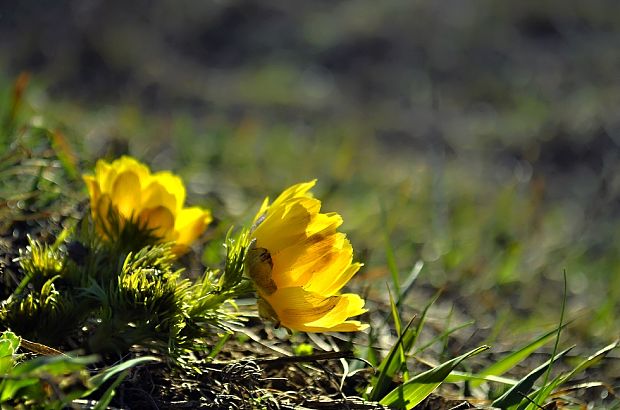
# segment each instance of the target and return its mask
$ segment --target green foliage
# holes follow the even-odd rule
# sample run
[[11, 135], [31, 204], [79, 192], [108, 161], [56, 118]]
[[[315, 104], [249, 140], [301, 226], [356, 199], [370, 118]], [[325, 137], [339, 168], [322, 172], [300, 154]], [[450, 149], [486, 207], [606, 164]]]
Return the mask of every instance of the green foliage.
[[91, 387], [89, 383], [89, 375], [86, 370], [86, 366], [95, 362], [97, 358], [93, 356], [76, 358], [60, 355], [58, 356], [45, 356], [25, 361], [19, 364], [3, 377], [0, 386], [0, 403], [22, 403], [31, 407], [61, 408], [77, 398], [84, 396]]
[[74, 399], [87, 397], [104, 387], [106, 382], [116, 376], [116, 380], [112, 383], [98, 400], [96, 407], [102, 409], [106, 408], [114, 394], [114, 390], [126, 375], [128, 369], [150, 362], [159, 361], [156, 357], [148, 356], [133, 359], [99, 370], [95, 375], [91, 375], [87, 367], [98, 361], [97, 356], [74, 357], [66, 355], [45, 356], [19, 362], [23, 355], [17, 353], [22, 339], [11, 332], [5, 331], [0, 336], [0, 407], [5, 408], [26, 408], [59, 409], [68, 407]]
[[517, 405], [523, 401], [525, 396], [533, 386], [535, 381], [546, 372], [553, 363], [568, 353], [572, 348], [572, 347], [562, 351], [541, 365], [530, 372], [501, 396], [492, 402], [492, 406], [504, 409], [509, 409], [516, 408]]
[[249, 245], [248, 235], [246, 231], [242, 231], [237, 238], [232, 238], [230, 231], [225, 241], [226, 255], [225, 265], [223, 271], [215, 270], [205, 272], [200, 281], [191, 288], [191, 305], [189, 309], [189, 315], [198, 321], [203, 320], [217, 321], [221, 326], [225, 326], [226, 314], [223, 321], [218, 321], [217, 317], [221, 313], [216, 310], [226, 301], [231, 300], [240, 295], [248, 293], [254, 287], [244, 276], [244, 263], [245, 255]]
[[[0, 324], [32, 339], [58, 345], [74, 335], [83, 341], [85, 349], [92, 352], [121, 354], [136, 344], [177, 356], [198, 344], [203, 345], [198, 339], [211, 335], [213, 328], [228, 329], [239, 316], [232, 305], [222, 306], [236, 296], [252, 291], [250, 283], [243, 278], [243, 261], [247, 239], [245, 234], [227, 240], [227, 258], [223, 270], [207, 270], [201, 279], [195, 282], [182, 278], [182, 270], [175, 267], [177, 257], [171, 252], [172, 244], [156, 244], [125, 255], [126, 249], [97, 239], [96, 230], [84, 227], [84, 223], [75, 228], [74, 233], [49, 245], [31, 239], [28, 247], [19, 258], [23, 280], [12, 296], [5, 301], [0, 310]], [[81, 255], [71, 255], [71, 247], [81, 248]]]
[[[493, 363], [476, 374], [480, 376], [487, 376], [491, 375], [496, 376], [500, 376], [520, 363], [541, 347], [552, 340], [557, 333], [557, 328], [538, 337], [531, 342], [524, 346], [515, 350], [501, 359]], [[477, 382], [472, 382], [472, 387], [476, 387], [481, 383]]]
[[19, 294], [25, 287], [30, 284], [36, 289], [41, 289], [43, 284], [60, 276], [67, 271], [66, 264], [65, 255], [59, 251], [58, 242], [53, 245], [44, 244], [33, 240], [28, 234], [28, 241], [29, 245], [25, 249], [20, 249], [19, 263], [22, 271], [26, 274], [20, 285], [15, 292]]
[[48, 279], [39, 290], [31, 290], [25, 293], [13, 295], [3, 303], [0, 309], [0, 322], [6, 327], [18, 333], [34, 340], [38, 340], [45, 343], [57, 343], [76, 332], [76, 325], [80, 324], [84, 314], [72, 294], [58, 291], [54, 283], [60, 276]]
[[399, 409], [410, 409], [419, 403], [435, 390], [462, 361], [470, 357], [488, 349], [488, 346], [481, 346], [431, 369], [417, 375], [392, 391], [380, 400], [381, 404], [392, 406]]
[[186, 284], [177, 282], [181, 272], [173, 269], [174, 256], [170, 244], [162, 244], [143, 248], [135, 254], [131, 253], [127, 256], [121, 271], [115, 281], [110, 282], [107, 289], [94, 282], [86, 292], [96, 299], [100, 307], [98, 312], [101, 322], [95, 329], [89, 340], [89, 347], [95, 352], [113, 352], [122, 353], [134, 344], [159, 347], [162, 351], [166, 350], [174, 328], [178, 327], [183, 320], [182, 303], [180, 296]]
[[587, 369], [598, 363], [610, 352], [618, 347], [620, 342], [617, 341], [606, 346], [597, 352], [586, 358], [568, 372], [561, 374], [556, 377], [549, 383], [544, 383], [542, 387], [530, 394], [527, 399], [522, 400], [518, 408], [520, 410], [526, 409], [529, 410], [534, 410], [539, 407], [538, 403], [541, 403], [548, 399], [555, 389], [569, 381], [576, 376], [579, 375]]
[[15, 364], [16, 357], [16, 353], [21, 341], [20, 337], [19, 337], [12, 332], [4, 331], [0, 337], [0, 375], [8, 373], [12, 368]]
[[[211, 328], [218, 328], [230, 335], [233, 331], [232, 327], [242, 325], [243, 317], [238, 312], [234, 303], [235, 298], [247, 294], [253, 290], [253, 285], [248, 279], [244, 278], [244, 259], [249, 243], [247, 231], [243, 231], [233, 238], [230, 230], [225, 241], [226, 253], [226, 258], [223, 270], [207, 270], [197, 282], [187, 287], [184, 293], [185, 309], [187, 319], [184, 326], [180, 331], [177, 343], [187, 348], [200, 346], [203, 350], [208, 346], [192, 344], [190, 341], [204, 334]], [[217, 350], [222, 347], [217, 345], [212, 348]], [[221, 336], [219, 341], [229, 337]]]
[[[390, 390], [394, 388], [393, 378], [401, 371], [405, 386], [410, 382], [407, 364], [407, 359], [422, 352], [432, 345], [460, 329], [472, 323], [467, 323], [445, 331], [432, 339], [412, 352], [421, 333], [429, 310], [439, 297], [439, 291], [424, 308], [415, 329], [412, 325], [415, 318], [411, 319], [403, 329], [402, 327], [399, 310], [390, 293], [390, 303], [392, 316], [395, 325], [395, 329], [399, 335], [398, 339], [381, 362], [377, 369], [377, 373], [370, 381], [371, 390], [367, 396], [369, 400], [376, 401], [384, 400]], [[436, 389], [449, 375], [450, 369], [446, 375], [441, 374], [441, 380], [437, 380], [436, 385], [423, 382], [426, 378], [418, 379], [422, 374], [414, 376], [412, 380], [417, 380], [427, 386], [423, 387], [414, 384], [407, 388], [407, 392], [420, 388], [416, 393], [411, 393], [413, 402], [418, 403]], [[454, 363], [452, 370], [461, 363], [462, 360]], [[403, 406], [407, 403], [401, 402]]]
[[113, 395], [113, 389], [125, 378], [127, 369], [146, 363], [159, 360], [153, 357], [147, 356], [133, 359], [101, 370], [92, 377], [86, 367], [98, 361], [97, 356], [74, 357], [63, 355], [39, 357], [19, 363], [2, 376], [0, 384], [0, 404], [30, 408], [53, 409], [66, 408], [75, 399], [88, 397], [104, 386], [105, 382], [118, 374], [114, 382], [104, 393], [97, 404], [97, 408], [106, 408]]

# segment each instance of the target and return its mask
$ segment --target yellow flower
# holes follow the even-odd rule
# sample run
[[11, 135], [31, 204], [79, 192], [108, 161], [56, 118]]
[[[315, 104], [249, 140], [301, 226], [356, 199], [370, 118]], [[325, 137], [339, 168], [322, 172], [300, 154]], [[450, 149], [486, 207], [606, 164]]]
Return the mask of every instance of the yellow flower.
[[253, 242], [246, 256], [246, 271], [255, 283], [259, 296], [259, 311], [261, 315], [287, 328], [307, 332], [356, 331], [365, 329], [368, 325], [348, 319], [366, 312], [363, 299], [357, 294], [338, 294], [342, 288], [361, 267], [361, 263], [352, 263], [352, 247], [345, 235], [336, 230], [342, 223], [342, 218], [336, 213], [320, 213], [321, 202], [308, 194], [316, 181], [294, 185], [287, 189], [270, 206], [266, 200], [258, 214], [251, 235]]
[[110, 225], [110, 206], [117, 212], [122, 226], [131, 221], [152, 230], [153, 234], [163, 242], [175, 241], [173, 251], [178, 254], [185, 252], [190, 244], [200, 236], [212, 220], [210, 211], [197, 207], [183, 208], [186, 192], [182, 181], [178, 176], [166, 171], [159, 172], [152, 174], [147, 166], [128, 156], [124, 156], [110, 163], [100, 160], [96, 164], [94, 175], [84, 175], [83, 178], [89, 191], [92, 216], [101, 232], [108, 232]]

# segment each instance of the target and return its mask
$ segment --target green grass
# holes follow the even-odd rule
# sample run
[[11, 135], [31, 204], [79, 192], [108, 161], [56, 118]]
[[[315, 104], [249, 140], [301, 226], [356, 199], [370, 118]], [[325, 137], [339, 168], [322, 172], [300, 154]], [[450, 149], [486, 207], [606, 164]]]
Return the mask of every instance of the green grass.
[[[552, 399], [551, 392], [600, 361], [617, 346], [612, 339], [620, 327], [617, 311], [620, 298], [619, 222], [603, 212], [590, 217], [588, 199], [551, 194], [548, 186], [559, 182], [551, 177], [524, 178], [523, 171], [486, 157], [484, 142], [473, 152], [465, 148], [451, 156], [437, 150], [396, 150], [376, 139], [354, 118], [328, 119], [304, 128], [294, 121], [279, 123], [249, 114], [235, 122], [219, 112], [198, 119], [180, 110], [157, 115], [127, 103], [96, 110], [66, 101], [33, 105], [44, 86], [32, 83], [16, 115], [9, 118], [11, 78], [1, 78], [0, 85], [6, 129], [0, 139], [3, 153], [16, 140], [46, 156], [46, 164], [64, 172], [66, 183], [37, 172], [37, 165], [19, 170], [19, 181], [10, 178], [13, 169], [10, 157], [0, 167], [0, 201], [29, 201], [29, 195], [39, 191], [37, 207], [65, 205], [86, 195], [77, 176], [102, 155], [111, 155], [104, 142], [112, 135], [128, 141], [129, 153], [150, 163], [154, 169], [173, 169], [187, 180], [190, 202], [211, 208], [219, 222], [212, 230], [202, 258], [209, 265], [220, 259], [230, 226], [247, 226], [265, 194], [273, 196], [292, 183], [319, 178], [316, 195], [322, 199], [324, 210], [343, 214], [344, 227], [364, 268], [349, 286], [367, 292], [372, 327], [364, 358], [376, 366], [377, 374], [369, 382], [367, 399], [409, 409], [445, 382], [457, 383], [459, 390], [504, 408], [533, 408]], [[564, 348], [575, 344], [581, 350], [572, 358], [578, 363], [558, 370], [550, 366], [557, 359], [570, 356]], [[260, 86], [246, 91], [288, 105], [283, 96], [266, 94]], [[609, 381], [611, 375], [601, 369], [591, 381]], [[23, 198], [8, 197], [26, 183]], [[225, 335], [212, 351], [218, 353], [228, 339]], [[0, 211], [8, 219], [12, 208], [4, 206]], [[482, 352], [485, 344], [490, 344], [492, 356]], [[75, 165], [71, 159], [71, 151], [78, 153]], [[394, 377], [401, 377], [403, 384], [395, 385]], [[269, 74], [257, 79], [269, 83]], [[547, 347], [553, 339], [557, 348]], [[544, 352], [542, 359], [534, 354]]]

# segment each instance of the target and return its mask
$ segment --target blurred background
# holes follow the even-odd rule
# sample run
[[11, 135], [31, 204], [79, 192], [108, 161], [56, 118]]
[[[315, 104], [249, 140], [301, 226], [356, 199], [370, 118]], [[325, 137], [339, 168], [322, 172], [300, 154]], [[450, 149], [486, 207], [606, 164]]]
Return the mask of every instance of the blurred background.
[[[367, 265], [352, 285], [368, 289], [370, 299], [385, 303], [390, 270], [398, 271], [403, 282], [420, 272], [407, 302], [419, 309], [437, 289], [445, 289], [440, 301], [457, 320], [476, 319], [475, 338], [517, 335], [525, 329], [537, 331], [559, 323], [565, 270], [568, 277], [568, 317], [576, 319], [572, 335], [591, 343], [618, 333], [620, 306], [620, 172], [620, 24], [620, 3], [613, 1], [566, 2], [561, 0], [542, 2], [361, 0], [304, 2], [243, 0], [200, 1], [0, 0], [0, 81], [3, 105], [19, 72], [32, 74], [27, 94], [28, 109], [67, 135], [89, 169], [97, 158], [129, 153], [159, 169], [172, 168], [187, 179], [192, 202], [211, 206], [220, 221], [213, 237], [250, 220], [265, 194], [273, 196], [292, 183], [319, 177], [317, 195], [324, 200], [324, 210], [341, 212], [357, 258]], [[216, 240], [207, 247], [202, 260], [212, 264], [221, 244]]]

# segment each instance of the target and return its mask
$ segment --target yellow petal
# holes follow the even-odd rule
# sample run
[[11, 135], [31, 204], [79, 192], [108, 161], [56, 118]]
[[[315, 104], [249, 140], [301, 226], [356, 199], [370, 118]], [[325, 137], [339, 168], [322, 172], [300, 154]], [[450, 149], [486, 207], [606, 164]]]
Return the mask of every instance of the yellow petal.
[[329, 213], [327, 214], [316, 214], [312, 216], [311, 220], [306, 229], [307, 235], [311, 235], [320, 232], [335, 232], [338, 227], [343, 223], [342, 217], [336, 213]]
[[324, 271], [314, 277], [309, 281], [307, 286], [308, 290], [316, 292], [325, 295], [330, 295], [337, 294], [359, 270], [364, 265], [360, 263], [352, 263], [343, 271], [331, 274], [331, 270]]
[[281, 193], [271, 205], [272, 208], [276, 208], [284, 202], [294, 198], [298, 198], [306, 196], [311, 197], [308, 193], [312, 187], [316, 184], [316, 179], [305, 183], [300, 183], [292, 186], [287, 189]]
[[[109, 218], [110, 214], [110, 209], [112, 205], [110, 197], [108, 194], [104, 194], [99, 197], [96, 203], [91, 203], [91, 212], [98, 231], [103, 237], [107, 237], [111, 229], [111, 222]], [[118, 222], [123, 226], [123, 220]]]
[[345, 321], [350, 317], [359, 315], [367, 311], [363, 308], [364, 300], [359, 295], [353, 294], [344, 294], [336, 297], [338, 302], [335, 307], [317, 320], [310, 322], [306, 322], [305, 325], [311, 327], [317, 327], [330, 328]]
[[183, 183], [180, 177], [171, 173], [167, 171], [162, 171], [156, 173], [152, 175], [153, 180], [159, 184], [170, 194], [175, 198], [175, 207], [171, 210], [179, 211], [182, 207], [184, 203], [186, 195], [186, 191]]
[[303, 331], [308, 332], [351, 332], [362, 331], [370, 327], [369, 325], [355, 320], [347, 321], [340, 324], [327, 328], [323, 327], [309, 326], [304, 326]]
[[260, 294], [268, 302], [275, 312], [283, 325], [292, 329], [297, 329], [305, 324], [319, 319], [326, 314], [337, 305], [338, 301], [337, 297], [324, 298], [319, 295], [313, 294], [304, 290], [300, 287], [292, 287], [288, 288], [278, 289], [271, 295]]
[[146, 227], [155, 229], [154, 233], [167, 241], [177, 240], [177, 244], [173, 250], [179, 253], [182, 247], [186, 247], [203, 232], [212, 219], [209, 211], [198, 208], [183, 209], [186, 193], [182, 180], [178, 176], [166, 171], [152, 174], [147, 166], [129, 156], [124, 156], [110, 163], [101, 160], [96, 163], [94, 175], [83, 176], [91, 201], [91, 212], [99, 230], [112, 234], [110, 229], [111, 225], [109, 210], [113, 207], [119, 212], [121, 229], [130, 218], [136, 218]]
[[352, 262], [353, 250], [345, 235], [336, 231], [343, 219], [336, 213], [320, 213], [321, 202], [313, 198], [309, 192], [315, 181], [294, 185], [285, 191], [269, 206], [267, 199], [255, 219], [251, 233], [256, 242], [255, 246], [270, 255], [271, 265], [260, 266], [258, 278], [256, 268], [253, 277], [263, 304], [270, 307], [267, 311], [263, 305], [262, 311], [271, 313], [265, 316], [273, 318], [284, 326], [293, 329], [313, 332], [328, 331], [355, 331], [364, 329], [368, 326], [348, 318], [364, 313], [364, 302], [357, 294], [337, 295], [340, 290], [360, 268], [361, 264]]
[[198, 207], [183, 208], [176, 216], [175, 227], [177, 244], [182, 245], [188, 245], [199, 237], [205, 230], [208, 225], [212, 220], [211, 212]]
[[148, 228], [153, 229], [153, 234], [165, 241], [170, 241], [174, 239], [174, 216], [168, 208], [162, 206], [142, 211], [139, 216], [138, 220]]
[[136, 175], [141, 182], [141, 187], [146, 186], [150, 181], [151, 173], [148, 167], [144, 164], [132, 157], [126, 156], [122, 156], [122, 157], [112, 162], [111, 166], [118, 174], [122, 173], [126, 171], [130, 171]]
[[119, 213], [124, 217], [128, 219], [140, 211], [141, 194], [139, 177], [133, 171], [125, 171], [117, 175], [112, 188], [111, 197], [112, 202], [117, 208]]
[[175, 196], [171, 193], [157, 180], [153, 180], [148, 186], [146, 186], [141, 196], [142, 199], [141, 204], [141, 208], [146, 209], [161, 206], [168, 208], [172, 213], [176, 213], [177, 209], [177, 201]]
[[277, 208], [266, 216], [265, 220], [256, 228], [253, 235], [257, 240], [257, 246], [268, 249], [273, 254], [278, 252], [285, 247], [295, 243], [305, 237], [306, 228], [311, 218], [311, 215], [304, 203], [295, 202], [287, 209], [283, 207]]
[[304, 286], [316, 276], [326, 269], [330, 270], [329, 274], [338, 274], [347, 268], [351, 261], [351, 255], [342, 257], [335, 246], [344, 235], [340, 233], [329, 234], [324, 237], [320, 232], [280, 251], [272, 254], [274, 265], [273, 273], [274, 281], [281, 287]]
[[324, 295], [332, 295], [337, 293], [355, 274], [361, 268], [362, 264], [358, 263], [352, 263], [352, 258], [353, 250], [349, 242], [344, 234], [340, 234], [337, 238], [343, 241], [340, 243], [336, 243], [332, 249], [330, 254], [323, 260], [318, 261], [311, 270], [312, 274], [308, 279], [304, 288], [311, 291]]
[[303, 331], [326, 331], [344, 323], [348, 317], [364, 313], [363, 300], [356, 295], [331, 296], [326, 298], [298, 287], [279, 289], [271, 295], [261, 295], [266, 302], [270, 305], [282, 325], [288, 328]]
[[110, 164], [102, 160], [98, 160], [95, 167], [95, 178], [99, 184], [100, 188], [103, 193], [111, 193], [114, 180], [115, 175], [116, 177], [116, 171], [112, 168]]

